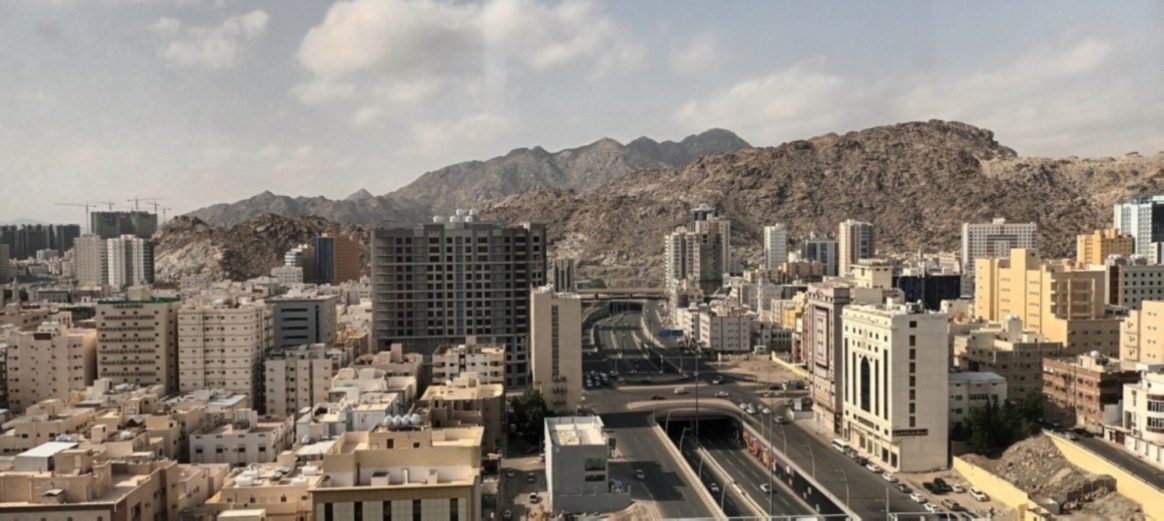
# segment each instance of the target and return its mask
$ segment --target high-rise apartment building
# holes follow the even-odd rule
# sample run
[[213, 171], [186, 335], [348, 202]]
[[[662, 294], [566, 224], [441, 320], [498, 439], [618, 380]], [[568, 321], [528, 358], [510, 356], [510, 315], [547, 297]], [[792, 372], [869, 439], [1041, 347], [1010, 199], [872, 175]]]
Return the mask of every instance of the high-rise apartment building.
[[555, 290], [561, 292], [574, 292], [576, 289], [576, 271], [575, 259], [571, 258], [563, 258], [554, 260], [553, 267], [553, 285]]
[[432, 359], [432, 380], [434, 384], [453, 380], [463, 374], [476, 373], [477, 380], [482, 384], [497, 384], [504, 385], [505, 377], [505, 347], [500, 345], [461, 344], [441, 346], [434, 353]]
[[1011, 250], [1017, 248], [1032, 249], [1036, 247], [1038, 228], [1036, 223], [1007, 223], [1005, 218], [995, 218], [990, 224], [976, 224], [966, 223], [962, 224], [962, 235], [961, 256], [963, 296], [975, 295], [975, 263], [978, 258], [1006, 258]]
[[12, 274], [10, 260], [10, 247], [6, 244], [0, 244], [0, 282], [5, 283], [9, 282], [13, 276]]
[[149, 284], [154, 281], [154, 255], [152, 243], [147, 239], [138, 238], [130, 235], [124, 235], [117, 238], [107, 239], [105, 249], [106, 256], [107, 284], [115, 288], [123, 288], [131, 286]]
[[1120, 318], [1108, 314], [1106, 301], [1106, 271], [1102, 269], [1087, 269], [1068, 261], [1042, 261], [1036, 250], [1016, 249], [1010, 252], [1009, 258], [977, 259], [976, 266], [975, 317], [998, 323], [1011, 315], [1018, 316], [1026, 326], [1051, 341], [1063, 342], [1066, 355], [1098, 351], [1110, 356], [1118, 356]]
[[948, 454], [949, 409], [946, 396], [934, 396], [948, 391], [948, 334], [947, 315], [943, 313], [925, 313], [919, 306], [898, 304], [890, 301], [883, 305], [848, 305], [842, 313], [844, 346], [843, 357], [844, 437], [855, 449], [896, 472], [921, 472], [947, 468]]
[[312, 249], [315, 255], [314, 274], [310, 281], [320, 284], [338, 284], [344, 282], [359, 281], [363, 264], [361, 260], [361, 245], [356, 241], [342, 237], [333, 237], [325, 234], [314, 239]]
[[156, 231], [158, 224], [156, 214], [142, 211], [109, 211], [105, 212], [90, 212], [90, 233], [105, 239], [115, 238], [128, 235], [143, 239], [150, 239]]
[[1150, 264], [1148, 260], [1137, 254], [1129, 258], [1115, 256], [1107, 258], [1104, 264], [1107, 274], [1106, 295], [1105, 299], [1108, 304], [1134, 310], [1139, 308], [1142, 302], [1152, 300], [1164, 300], [1164, 265]]
[[1123, 257], [1130, 257], [1134, 252], [1134, 240], [1131, 235], [1123, 234], [1114, 229], [1106, 229], [1104, 230], [1096, 230], [1091, 233], [1077, 235], [1076, 262], [1084, 265], [1095, 264], [1104, 264], [1110, 255], [1119, 255]]
[[1145, 301], [1138, 310], [1134, 309], [1129, 311], [1128, 316], [1120, 323], [1120, 360], [1151, 365], [1164, 364], [1164, 300]]
[[98, 336], [98, 378], [106, 378], [115, 384], [128, 383], [142, 386], [163, 385], [167, 394], [178, 393], [178, 335], [177, 318], [180, 301], [175, 298], [152, 298], [140, 300], [118, 299], [106, 299], [99, 301], [96, 307], [96, 320]]
[[875, 252], [874, 235], [874, 229], [871, 223], [849, 219], [840, 223], [837, 236], [838, 250], [838, 275], [847, 275], [855, 264], [860, 260], [874, 257]]
[[186, 392], [208, 389], [224, 389], [230, 392], [248, 395], [256, 407], [263, 402], [259, 398], [262, 392], [262, 359], [264, 352], [273, 345], [273, 324], [271, 311], [263, 304], [238, 304], [225, 299], [211, 304], [194, 303], [183, 306], [178, 312], [179, 391]]
[[788, 261], [788, 238], [787, 227], [783, 224], [774, 224], [776, 225], [765, 226], [763, 230], [764, 250], [764, 268], [773, 272], [777, 271], [782, 264]]
[[27, 407], [45, 400], [54, 399], [69, 400], [71, 391], [83, 390], [93, 383], [97, 372], [96, 363], [97, 333], [91, 329], [72, 329], [58, 322], [44, 322], [34, 332], [26, 332], [13, 328], [9, 330], [6, 340], [8, 344], [6, 375], [9, 396], [8, 407], [16, 412], [23, 412]]
[[1164, 194], [1153, 196], [1140, 196], [1132, 198], [1129, 202], [1115, 205], [1114, 210], [1114, 228], [1121, 233], [1131, 235], [1135, 244], [1135, 253], [1148, 257], [1152, 256], [1154, 245], [1160, 243], [1164, 243]]
[[0, 243], [8, 246], [11, 259], [18, 260], [35, 258], [38, 252], [45, 251], [52, 251], [62, 255], [73, 247], [75, 239], [80, 236], [80, 225], [59, 225], [25, 224], [23, 225], [0, 225]]
[[528, 386], [530, 373], [528, 339], [530, 320], [530, 288], [544, 285], [547, 268], [545, 226], [540, 224], [509, 226], [499, 223], [479, 221], [474, 210], [413, 227], [381, 228], [372, 233], [373, 337], [377, 349], [388, 349], [392, 343], [403, 343], [409, 350], [429, 356], [441, 345], [459, 343], [473, 335], [482, 344], [504, 344], [507, 348], [506, 386], [511, 388]]
[[800, 261], [818, 262], [822, 265], [824, 276], [838, 276], [838, 241], [833, 239], [821, 238], [813, 234], [802, 242], [800, 250]]
[[533, 375], [533, 388], [540, 391], [550, 409], [555, 411], [575, 412], [581, 401], [583, 373], [582, 368], [582, 321], [581, 300], [576, 294], [555, 292], [550, 288], [541, 288], [531, 291], [532, 316], [530, 337]]
[[108, 273], [106, 247], [106, 240], [96, 235], [83, 235], [75, 241], [74, 254], [74, 271], [76, 280], [80, 286], [105, 286], [108, 282]]
[[1042, 362], [1044, 358], [1059, 356], [1064, 352], [1062, 343], [1048, 341], [1033, 331], [1023, 329], [1022, 321], [1016, 316], [1009, 316], [1001, 323], [988, 323], [966, 333], [955, 335], [953, 339], [953, 366], [963, 371], [976, 372], [992, 372], [1006, 379], [1009, 396], [1015, 399], [1042, 393]]
[[730, 251], [731, 224], [729, 219], [719, 216], [718, 210], [704, 203], [699, 207], [691, 210], [691, 222], [685, 227], [680, 227], [665, 237], [666, 277], [665, 285], [669, 289], [677, 289], [683, 282], [693, 288], [698, 288], [706, 294], [712, 294], [722, 286], [724, 273], [730, 271], [732, 261]]
[[322, 343], [284, 348], [277, 348], [267, 353], [264, 359], [264, 386], [265, 414], [280, 417], [294, 417], [298, 411], [328, 401], [328, 393], [331, 387], [332, 378], [340, 368], [339, 356]]
[[267, 302], [272, 306], [271, 312], [274, 320], [274, 348], [284, 348], [310, 344], [322, 344], [331, 345], [335, 343], [337, 338], [337, 297], [333, 295], [324, 296], [287, 296], [271, 299]]

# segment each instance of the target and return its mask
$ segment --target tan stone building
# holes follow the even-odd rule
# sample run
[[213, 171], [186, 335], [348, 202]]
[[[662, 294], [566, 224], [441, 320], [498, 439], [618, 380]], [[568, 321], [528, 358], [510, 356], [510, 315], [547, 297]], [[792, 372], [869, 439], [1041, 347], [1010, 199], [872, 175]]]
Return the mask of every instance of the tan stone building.
[[209, 305], [194, 304], [183, 307], [178, 313], [179, 391], [185, 392], [203, 389], [223, 389], [256, 397], [261, 396], [262, 354], [273, 346], [273, 322], [271, 313], [264, 304], [239, 305], [228, 300], [221, 300]]
[[1105, 271], [1101, 269], [1087, 269], [1067, 261], [1042, 261], [1035, 249], [1013, 249], [1008, 258], [977, 259], [976, 263], [975, 316], [988, 321], [999, 322], [1011, 315], [1018, 316], [1026, 326], [1051, 341], [1063, 342], [1066, 354], [1078, 354], [1095, 351], [1114, 356], [1118, 354], [1120, 319], [1107, 313], [1105, 298]]
[[323, 479], [309, 490], [316, 520], [365, 519], [428, 519], [476, 521], [482, 519], [481, 500], [481, 445], [484, 429], [478, 426], [449, 429], [433, 429], [423, 426], [409, 425], [396, 427], [381, 426], [372, 431], [344, 433], [336, 442], [337, 450], [323, 457]]
[[1120, 331], [1120, 360], [1150, 364], [1164, 364], [1164, 301], [1144, 301], [1139, 310], [1130, 310], [1128, 315], [1121, 324]]
[[436, 428], [444, 428], [476, 425], [484, 427], [482, 450], [490, 453], [496, 451], [505, 433], [504, 420], [506, 407], [504, 387], [501, 383], [489, 384], [480, 382], [474, 373], [464, 373], [447, 384], [429, 386], [413, 411], [420, 414], [422, 421]]
[[505, 347], [501, 345], [479, 345], [472, 343], [456, 345], [447, 345], [438, 347], [432, 357], [432, 381], [436, 383], [443, 382], [457, 378], [459, 375], [471, 372], [476, 374], [480, 382], [484, 384], [505, 384]]
[[98, 335], [98, 378], [106, 378], [115, 384], [127, 383], [143, 386], [162, 383], [167, 393], [178, 393], [178, 366], [177, 315], [180, 304], [177, 298], [154, 298], [143, 300], [109, 299], [100, 301], [97, 305], [96, 319]]
[[1077, 235], [1077, 247], [1076, 262], [1083, 265], [1096, 264], [1103, 264], [1109, 255], [1118, 255], [1128, 257], [1134, 253], [1134, 238], [1130, 235], [1122, 234], [1116, 229], [1105, 229], [1086, 234]]
[[582, 367], [582, 322], [581, 299], [574, 293], [555, 293], [550, 287], [534, 289], [531, 294], [531, 320], [530, 339], [533, 388], [540, 391], [551, 410], [569, 412], [576, 411], [581, 401], [583, 384]]
[[7, 334], [7, 362], [8, 406], [15, 412], [22, 412], [27, 407], [45, 400], [54, 399], [68, 400], [72, 391], [84, 389], [94, 381], [97, 370], [96, 364], [97, 334], [94, 329], [71, 329], [57, 322], [46, 322], [41, 324], [35, 332], [24, 332], [13, 329]]
[[352, 363], [355, 368], [369, 367], [381, 370], [388, 376], [403, 376], [420, 377], [423, 364], [423, 355], [419, 353], [404, 353], [403, 345], [399, 343], [391, 344], [390, 349], [372, 354], [361, 355]]
[[1082, 427], [1093, 433], [1101, 433], [1105, 422], [1105, 406], [1119, 404], [1123, 394], [1124, 384], [1133, 384], [1139, 382], [1141, 376], [1134, 364], [1100, 355], [1086, 354], [1074, 357], [1044, 359], [1044, 416], [1069, 427]]
[[269, 415], [288, 417], [294, 417], [299, 410], [327, 400], [333, 377], [340, 368], [340, 355], [324, 344], [312, 344], [272, 351], [266, 357], [264, 363], [264, 391], [266, 406], [265, 413]]
[[1017, 399], [1032, 393], [1041, 394], [1043, 389], [1043, 358], [1059, 356], [1064, 352], [1062, 343], [1048, 341], [1033, 331], [1023, 329], [1021, 319], [1012, 315], [1001, 323], [983, 324], [968, 332], [953, 336], [953, 366], [963, 371], [995, 373], [1005, 378], [1009, 397]]

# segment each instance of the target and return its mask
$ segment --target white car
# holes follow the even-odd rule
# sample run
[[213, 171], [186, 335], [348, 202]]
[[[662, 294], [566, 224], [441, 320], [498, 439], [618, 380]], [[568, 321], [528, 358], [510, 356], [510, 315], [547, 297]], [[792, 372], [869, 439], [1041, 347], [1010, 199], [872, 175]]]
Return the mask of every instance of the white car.
[[880, 473], [882, 471], [880, 467], [879, 467], [875, 464], [871, 462], [865, 465], [865, 468], [872, 472], [876, 473]]
[[897, 479], [893, 474], [889, 473], [883, 473], [882, 476], [885, 481], [892, 483], [896, 483]]
[[767, 415], [771, 414], [771, 410], [770, 409], [766, 407], [762, 407], [761, 409], [761, 413], [765, 415]]
[[731, 394], [725, 391], [718, 391], [715, 393], [715, 397], [723, 398], [731, 396], [729, 395]]
[[766, 493], [772, 493], [772, 488], [766, 483], [764, 483], [759, 486], [760, 490]]
[[919, 493], [915, 492], [910, 494], [910, 499], [917, 503], [922, 504], [927, 503], [927, 499]]
[[971, 487], [969, 491], [970, 496], [976, 500], [982, 502], [988, 501], [988, 496], [983, 492], [977, 488]]
[[963, 493], [967, 491], [960, 485], [958, 484], [951, 484], [951, 491], [955, 493]]
[[645, 479], [645, 474], [643, 470], [641, 469], [636, 469], [635, 471], [635, 475], [636, 479], [641, 480]]
[[932, 513], [937, 513], [941, 512], [940, 507], [934, 504], [926, 502], [923, 506], [926, 511]]
[[709, 488], [712, 493], [716, 493], [716, 494], [720, 493], [720, 489], [718, 485], [718, 484], [713, 482], [709, 484]]

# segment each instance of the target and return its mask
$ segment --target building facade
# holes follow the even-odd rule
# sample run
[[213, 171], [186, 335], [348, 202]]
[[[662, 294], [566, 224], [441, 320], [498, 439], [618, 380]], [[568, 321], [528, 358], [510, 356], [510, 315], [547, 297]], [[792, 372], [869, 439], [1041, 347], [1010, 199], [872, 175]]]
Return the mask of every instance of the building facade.
[[550, 288], [538, 288], [531, 292], [532, 313], [531, 342], [533, 376], [532, 387], [540, 391], [551, 411], [575, 412], [581, 402], [583, 384], [582, 353], [582, 309], [581, 300], [576, 294], [555, 292]]
[[75, 240], [74, 267], [75, 278], [80, 286], [105, 286], [108, 282], [108, 273], [106, 249], [106, 240], [96, 235], [85, 235]]
[[1007, 380], [1000, 375], [989, 372], [951, 372], [948, 378], [948, 388], [949, 420], [951, 429], [960, 424], [964, 427], [965, 417], [970, 414], [971, 409], [987, 407], [992, 402], [1002, 407], [1008, 398]]
[[114, 288], [125, 288], [131, 286], [145, 285], [154, 282], [154, 255], [152, 243], [147, 239], [138, 238], [131, 235], [124, 235], [120, 237], [106, 239], [105, 252], [106, 257], [105, 266], [107, 270], [106, 284]]
[[1126, 308], [1130, 310], [1139, 309], [1142, 302], [1164, 300], [1164, 265], [1156, 264], [1149, 264], [1147, 259], [1139, 256], [1134, 256], [1130, 258], [1118, 257], [1108, 258], [1105, 267], [1107, 271], [1107, 302], [1112, 305]]
[[544, 449], [549, 508], [554, 512], [613, 512], [628, 507], [631, 501], [628, 491], [618, 491], [612, 489], [608, 463], [610, 448], [600, 416], [579, 416], [575, 417], [554, 417], [545, 419]]
[[933, 392], [948, 389], [947, 350], [947, 315], [940, 313], [924, 313], [919, 306], [898, 304], [891, 301], [883, 305], [849, 305], [842, 311], [844, 346], [843, 351], [844, 437], [852, 447], [893, 471], [920, 472], [947, 468], [948, 461], [949, 408], [947, 399], [936, 400]]
[[813, 235], [803, 241], [801, 245], [800, 252], [799, 261], [818, 262], [822, 265], [824, 276], [838, 276], [838, 241], [833, 239], [819, 238]]
[[818, 426], [839, 434], [843, 424], [843, 397], [839, 383], [842, 379], [842, 351], [843, 339], [842, 310], [851, 303], [874, 304], [882, 300], [882, 291], [870, 288], [857, 288], [841, 282], [830, 281], [811, 285], [806, 293], [800, 324], [800, 359], [804, 361], [809, 374], [810, 396], [813, 400], [813, 420]]
[[1132, 198], [1129, 202], [1115, 205], [1114, 210], [1114, 228], [1123, 234], [1133, 236], [1135, 247], [1135, 253], [1147, 257], [1152, 257], [1154, 245], [1164, 242], [1164, 194], [1153, 196], [1140, 196]]
[[374, 231], [372, 236], [373, 334], [376, 350], [384, 349], [397, 342], [428, 357], [441, 345], [463, 342], [467, 336], [476, 336], [481, 344], [504, 344], [507, 348], [507, 387], [523, 387], [529, 384], [529, 365], [530, 289], [545, 284], [546, 258], [545, 226], [538, 224], [507, 226], [500, 223], [478, 222], [476, 212], [469, 213], [410, 228], [384, 228]]
[[1000, 323], [987, 323], [967, 333], [955, 335], [953, 339], [953, 367], [967, 372], [988, 372], [999, 375], [1006, 380], [1008, 393], [1011, 397], [1018, 399], [1034, 394], [1041, 394], [1043, 389], [1043, 377], [1042, 362], [1045, 358], [1061, 356], [1064, 352], [1062, 343], [1048, 341], [1033, 331], [1024, 330], [1021, 319], [1013, 315]]
[[1140, 309], [1130, 311], [1127, 317], [1120, 323], [1120, 359], [1126, 361], [1153, 365], [1164, 364], [1164, 300], [1143, 302]]
[[280, 417], [294, 417], [299, 410], [327, 401], [332, 382], [332, 378], [340, 368], [339, 358], [324, 344], [312, 344], [286, 348], [277, 348], [264, 355], [264, 386], [265, 414]]
[[8, 408], [19, 413], [34, 404], [51, 399], [69, 400], [71, 391], [83, 390], [94, 382], [97, 371], [96, 361], [97, 333], [92, 329], [72, 329], [58, 322], [44, 322], [34, 332], [25, 332], [12, 328], [7, 335], [6, 377], [8, 396]]
[[840, 224], [837, 237], [838, 249], [838, 275], [847, 275], [851, 271], [851, 267], [856, 264], [858, 260], [871, 258], [875, 257], [874, 229], [871, 223], [848, 219]]
[[720, 216], [718, 210], [704, 204], [699, 207], [691, 210], [691, 220], [685, 227], [681, 226], [665, 237], [666, 280], [665, 287], [674, 290], [685, 284], [693, 288], [698, 288], [706, 294], [712, 294], [722, 286], [724, 273], [730, 271], [732, 259], [730, 251], [731, 221]]
[[241, 305], [226, 300], [209, 305], [191, 304], [181, 308], [178, 313], [179, 391], [186, 392], [207, 389], [221, 389], [249, 396], [257, 408], [261, 403], [263, 375], [262, 365], [263, 353], [273, 346], [273, 323], [271, 313], [264, 304]]
[[1008, 223], [1002, 218], [995, 218], [990, 224], [982, 223], [978, 224], [964, 223], [962, 227], [961, 259], [963, 296], [970, 296], [975, 294], [976, 263], [977, 259], [994, 258], [1007, 258], [1013, 249], [1035, 249], [1037, 244], [1038, 226], [1034, 223]]
[[1134, 252], [1134, 239], [1131, 235], [1123, 234], [1114, 229], [1105, 229], [1086, 234], [1077, 235], [1076, 262], [1084, 265], [1093, 264], [1104, 264], [1110, 255], [1118, 255], [1124, 257], [1130, 257]]
[[98, 378], [106, 378], [115, 384], [127, 383], [142, 386], [162, 384], [167, 393], [178, 393], [178, 359], [177, 316], [180, 303], [177, 298], [153, 298], [147, 300], [107, 299], [99, 301], [96, 307]]
[[556, 292], [575, 292], [577, 288], [576, 269], [576, 263], [574, 258], [562, 258], [554, 260], [553, 269], [553, 286]]
[[765, 269], [774, 272], [778, 270], [782, 264], [788, 261], [788, 236], [786, 224], [776, 224], [775, 225], [765, 226], [763, 230], [764, 250], [764, 265]]
[[275, 348], [286, 348], [309, 344], [335, 344], [337, 336], [337, 310], [336, 305], [337, 297], [333, 295], [313, 296], [279, 297], [268, 301], [272, 306]]
[[358, 242], [344, 237], [334, 237], [324, 234], [323, 236], [315, 238], [313, 242], [313, 247], [315, 255], [315, 273], [312, 281], [319, 284], [331, 284], [335, 285], [345, 282], [359, 281], [361, 275], [363, 264], [361, 260], [362, 248]]
[[1124, 384], [1134, 384], [1140, 381], [1140, 374], [1132, 363], [1122, 362], [1100, 354], [1091, 353], [1072, 357], [1048, 358], [1043, 360], [1044, 408], [1044, 417], [1068, 427], [1081, 427], [1093, 433], [1102, 433], [1109, 407], [1118, 406], [1123, 395]]
[[141, 211], [115, 211], [101, 212], [90, 212], [90, 233], [105, 239], [117, 238], [125, 235], [129, 235], [143, 239], [150, 239], [158, 229], [157, 214]]
[[432, 358], [432, 383], [438, 383], [452, 380], [463, 374], [471, 372], [476, 374], [479, 381], [483, 384], [496, 384], [505, 385], [505, 346], [496, 345], [460, 344], [441, 346], [435, 351]]
[[1121, 426], [1125, 432], [1123, 444], [1126, 449], [1159, 468], [1164, 468], [1164, 372], [1145, 372], [1138, 383], [1124, 385], [1123, 390]]

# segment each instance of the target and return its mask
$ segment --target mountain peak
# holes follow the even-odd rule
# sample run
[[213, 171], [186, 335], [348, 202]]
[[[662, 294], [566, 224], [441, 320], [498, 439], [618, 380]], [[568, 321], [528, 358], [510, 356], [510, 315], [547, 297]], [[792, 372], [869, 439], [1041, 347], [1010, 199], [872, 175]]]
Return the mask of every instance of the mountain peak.
[[356, 201], [374, 198], [372, 194], [365, 189], [361, 189], [356, 192], [348, 196], [345, 200], [348, 201]]

